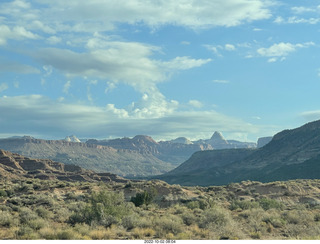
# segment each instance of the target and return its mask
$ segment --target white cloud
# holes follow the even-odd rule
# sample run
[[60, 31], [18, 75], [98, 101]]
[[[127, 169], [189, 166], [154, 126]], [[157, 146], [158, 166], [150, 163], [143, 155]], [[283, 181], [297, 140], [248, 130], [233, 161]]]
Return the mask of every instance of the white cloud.
[[234, 45], [230, 44], [225, 44], [225, 50], [230, 51], [234, 51], [236, 49]]
[[7, 83], [1, 83], [0, 86], [0, 92], [2, 92], [8, 89], [8, 87]]
[[190, 45], [191, 43], [187, 41], [182, 41], [181, 44], [184, 45]]
[[315, 110], [311, 111], [306, 111], [300, 114], [300, 116], [302, 116], [305, 120], [310, 121], [319, 120], [320, 118], [320, 110]]
[[47, 42], [50, 44], [54, 45], [60, 43], [62, 40], [62, 38], [56, 36], [52, 36], [48, 38], [47, 37]]
[[160, 50], [156, 47], [140, 43], [128, 42], [104, 42], [105, 49], [91, 49], [87, 52], [78, 53], [67, 49], [50, 48], [42, 49], [37, 52], [29, 54], [40, 62], [46, 67], [53, 67], [69, 76], [77, 76], [104, 79], [109, 81], [114, 84], [120, 82], [133, 86], [137, 90], [141, 92], [148, 92], [156, 87], [156, 83], [164, 81], [173, 73], [178, 70], [185, 70], [201, 66], [211, 61], [211, 59], [195, 59], [188, 57], [177, 57], [168, 61], [155, 60], [151, 58], [154, 52]]
[[312, 42], [307, 42], [302, 44], [298, 43], [298, 44], [287, 43], [281, 42], [282, 43], [274, 44], [268, 48], [259, 48], [257, 51], [257, 53], [261, 56], [266, 57], [270, 57], [268, 60], [268, 62], [274, 62], [280, 59], [280, 60], [284, 60], [285, 57], [294, 52], [298, 49], [301, 48], [305, 48], [316, 45]]
[[203, 106], [203, 105], [200, 101], [196, 100], [191, 100], [187, 103], [193, 107], [198, 108], [204, 107]]
[[[0, 97], [0, 110], [7, 115], [1, 118], [0, 134], [35, 134], [44, 137], [50, 137], [53, 135], [60, 138], [71, 132], [82, 137], [101, 138], [110, 137], [133, 136], [137, 134], [144, 134], [152, 136], [156, 138], [171, 139], [181, 136], [197, 139], [204, 138], [209, 138], [215, 129], [227, 133], [249, 133], [254, 135], [260, 132], [259, 127], [253, 125], [245, 122], [239, 119], [230, 117], [214, 111], [179, 111], [175, 110], [171, 113], [162, 113], [162, 115], [157, 117], [150, 117], [140, 116], [140, 112], [116, 108], [113, 104], [109, 104], [105, 107], [90, 106], [78, 104], [72, 104], [64, 103], [64, 98], [59, 101], [54, 101], [39, 95], [31, 95], [27, 96], [7, 97]], [[171, 107], [178, 106], [177, 102], [171, 100], [169, 103]], [[149, 100], [149, 97], [144, 97], [143, 99]]]
[[320, 22], [320, 18], [316, 18], [312, 17], [308, 18], [303, 18], [295, 16], [291, 16], [293, 17], [287, 17], [289, 18], [285, 19], [282, 17], [277, 17], [274, 21], [275, 23], [280, 24], [312, 24], [310, 25], [318, 24]]
[[63, 93], [68, 94], [69, 92], [69, 90], [71, 86], [71, 81], [70, 80], [68, 81], [64, 84], [63, 91]]
[[[202, 45], [210, 51], [212, 52], [219, 57], [222, 57], [221, 51], [234, 51], [236, 50], [236, 46], [232, 44], [228, 44], [228, 43], [224, 45], [207, 45], [209, 44]], [[237, 46], [242, 47], [244, 47], [243, 44], [237, 44]]]
[[247, 22], [270, 18], [271, 14], [269, 9], [270, 5], [270, 1], [256, 0], [199, 0], [195, 1], [191, 0], [168, 0], [164, 1], [122, 0], [110, 0], [106, 1], [102, 0], [89, 1], [83, 0], [68, 0], [70, 1], [58, 0], [53, 1], [45, 0], [40, 1], [46, 7], [38, 14], [50, 20], [54, 16], [59, 16], [60, 20], [60, 24], [56, 24], [56, 29], [88, 32], [109, 30], [114, 27], [114, 23], [131, 23], [129, 24], [142, 23], [152, 27], [156, 27], [169, 24], [194, 28], [210, 28], [216, 26], [235, 26]]
[[226, 84], [230, 83], [230, 81], [228, 80], [219, 80], [217, 79], [212, 81], [215, 83]]
[[211, 59], [193, 59], [189, 57], [183, 56], [185, 57], [177, 57], [167, 62], [162, 62], [161, 67], [162, 65], [165, 69], [174, 70], [184, 70], [202, 66], [203, 65], [212, 61]]
[[6, 44], [8, 39], [20, 40], [29, 39], [38, 39], [39, 37], [39, 36], [27, 30], [22, 26], [15, 26], [12, 28], [6, 25], [0, 25], [0, 45], [4, 45]]
[[296, 7], [292, 7], [291, 10], [296, 14], [301, 14], [313, 12], [318, 12], [320, 9], [320, 5], [317, 5], [319, 6], [313, 8], [302, 6]]
[[219, 57], [223, 57], [222, 56], [219, 50], [221, 50], [224, 48], [220, 45], [204, 45], [204, 47], [208, 49], [208, 50], [212, 52]]
[[276, 19], [274, 21], [274, 23], [280, 24], [285, 22], [284, 18], [280, 16], [276, 17]]

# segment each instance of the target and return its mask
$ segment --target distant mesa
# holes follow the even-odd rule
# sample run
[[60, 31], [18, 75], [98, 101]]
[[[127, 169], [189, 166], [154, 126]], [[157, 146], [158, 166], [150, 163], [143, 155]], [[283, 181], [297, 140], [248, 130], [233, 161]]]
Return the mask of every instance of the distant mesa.
[[79, 140], [76, 136], [72, 135], [71, 136], [67, 136], [64, 140], [68, 142], [81, 142], [80, 139]]

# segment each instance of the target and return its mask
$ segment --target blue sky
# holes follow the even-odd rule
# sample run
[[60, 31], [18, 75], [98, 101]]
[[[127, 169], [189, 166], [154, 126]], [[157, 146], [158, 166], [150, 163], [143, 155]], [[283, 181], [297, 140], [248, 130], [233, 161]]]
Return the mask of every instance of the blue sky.
[[0, 8], [0, 138], [15, 135], [30, 135], [41, 138], [56, 139], [73, 134], [81, 138], [99, 138], [130, 137], [140, 134], [150, 135], [157, 140], [173, 139], [182, 136], [192, 139], [209, 138], [215, 130], [221, 131], [227, 139], [236, 139], [244, 141], [256, 141], [258, 137], [272, 135], [284, 129], [297, 127], [307, 122], [320, 118], [320, 48], [319, 32], [320, 28], [320, 1], [226, 0], [161, 0], [154, 1], [140, 0], [55, 0], [19, 0], [11, 1], [1, 0]]

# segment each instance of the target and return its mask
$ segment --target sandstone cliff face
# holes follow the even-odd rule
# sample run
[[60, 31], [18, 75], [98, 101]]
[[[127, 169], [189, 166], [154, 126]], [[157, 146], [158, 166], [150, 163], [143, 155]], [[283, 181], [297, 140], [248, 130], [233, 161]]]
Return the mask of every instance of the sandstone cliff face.
[[36, 158], [45, 158], [64, 163], [77, 165], [83, 168], [91, 169], [97, 172], [110, 172], [119, 175], [125, 176], [130, 175], [134, 176], [139, 175], [152, 175], [164, 173], [174, 168], [174, 166], [157, 158], [150, 153], [140, 153], [139, 151], [120, 148], [119, 149], [104, 145], [99, 145], [92, 143], [69, 142], [62, 140], [45, 140], [30, 138], [11, 138], [7, 139], [0, 139], [0, 148], [29, 157]]
[[90, 170], [85, 170], [78, 166], [74, 165], [68, 165], [50, 160], [44, 159], [34, 159], [22, 156], [18, 154], [5, 151], [0, 149], [0, 177], [18, 178], [16, 177], [25, 178], [36, 178], [46, 180], [53, 180], [55, 179], [69, 181], [92, 181], [115, 182], [127, 182], [127, 180], [118, 176], [114, 174], [108, 173], [96, 173]]

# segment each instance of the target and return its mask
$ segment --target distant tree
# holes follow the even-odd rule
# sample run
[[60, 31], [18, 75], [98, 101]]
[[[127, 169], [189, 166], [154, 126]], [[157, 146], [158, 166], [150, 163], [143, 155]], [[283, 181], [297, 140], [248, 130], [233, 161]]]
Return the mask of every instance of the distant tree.
[[154, 199], [157, 194], [157, 192], [155, 188], [152, 188], [147, 191], [145, 189], [145, 191], [141, 193], [137, 193], [136, 196], [131, 198], [131, 202], [133, 202], [134, 203], [136, 207], [140, 206], [144, 204], [147, 206], [152, 203]]

